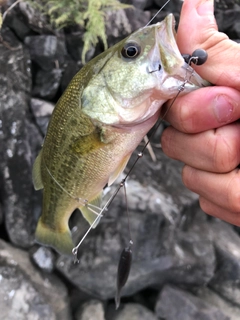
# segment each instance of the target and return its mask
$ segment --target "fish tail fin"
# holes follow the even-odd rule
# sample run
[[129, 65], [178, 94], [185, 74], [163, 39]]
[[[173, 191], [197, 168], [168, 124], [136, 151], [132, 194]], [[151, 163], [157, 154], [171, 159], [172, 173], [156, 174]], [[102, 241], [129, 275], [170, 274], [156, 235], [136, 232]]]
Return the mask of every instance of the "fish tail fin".
[[36, 232], [35, 235], [36, 241], [40, 243], [41, 244], [52, 247], [60, 253], [63, 254], [67, 255], [71, 255], [72, 254], [72, 250], [74, 246], [71, 236], [71, 233], [68, 227], [63, 231], [60, 231], [56, 229], [52, 229], [48, 227], [42, 222], [40, 217], [39, 223], [38, 221]]

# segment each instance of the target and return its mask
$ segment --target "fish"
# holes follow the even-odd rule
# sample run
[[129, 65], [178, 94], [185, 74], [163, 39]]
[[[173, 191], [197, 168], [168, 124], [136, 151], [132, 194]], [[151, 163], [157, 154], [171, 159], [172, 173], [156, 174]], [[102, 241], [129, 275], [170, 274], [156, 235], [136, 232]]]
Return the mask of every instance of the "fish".
[[169, 14], [163, 21], [139, 29], [86, 64], [74, 77], [57, 103], [52, 114], [42, 148], [33, 165], [33, 183], [36, 190], [43, 189], [43, 196], [42, 213], [38, 221], [35, 234], [36, 241], [52, 248], [62, 254], [70, 255], [74, 246], [68, 222], [73, 211], [78, 208], [84, 217], [93, 228], [97, 225], [95, 208], [100, 208], [102, 203], [102, 193], [105, 186], [110, 186], [120, 175], [126, 166], [131, 155], [146, 134], [154, 125], [159, 118], [161, 106], [168, 100], [175, 97], [184, 82], [184, 90], [179, 94], [185, 94], [204, 86], [209, 86], [208, 82], [202, 79], [184, 59], [180, 52], [176, 43], [175, 20], [173, 15]]

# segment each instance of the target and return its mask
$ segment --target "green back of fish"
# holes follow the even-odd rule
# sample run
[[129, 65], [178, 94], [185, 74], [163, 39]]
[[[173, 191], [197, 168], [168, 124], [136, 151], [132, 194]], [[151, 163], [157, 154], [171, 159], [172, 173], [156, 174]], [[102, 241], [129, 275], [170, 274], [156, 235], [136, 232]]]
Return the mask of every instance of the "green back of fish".
[[[99, 57], [95, 58], [80, 70], [73, 79], [56, 105], [53, 112], [49, 125], [43, 148], [35, 161], [33, 171], [33, 181], [36, 190], [44, 188], [43, 195], [43, 206], [42, 215], [38, 223], [36, 234], [37, 241], [48, 244], [65, 253], [71, 253], [73, 245], [70, 232], [68, 226], [68, 221], [70, 216], [76, 207], [82, 207], [82, 201], [78, 204], [76, 200], [76, 190], [82, 187], [77, 185], [86, 182], [82, 180], [90, 179], [85, 183], [90, 185], [91, 171], [88, 178], [87, 166], [88, 166], [87, 156], [100, 148], [106, 143], [103, 133], [99, 127], [95, 125], [89, 117], [82, 112], [81, 103], [81, 96], [88, 83], [95, 75], [99, 73], [114, 52], [114, 50], [108, 50]], [[97, 216], [84, 208], [83, 213], [86, 219], [91, 223]], [[91, 199], [94, 203], [98, 202], [101, 197], [101, 193], [96, 195]]]

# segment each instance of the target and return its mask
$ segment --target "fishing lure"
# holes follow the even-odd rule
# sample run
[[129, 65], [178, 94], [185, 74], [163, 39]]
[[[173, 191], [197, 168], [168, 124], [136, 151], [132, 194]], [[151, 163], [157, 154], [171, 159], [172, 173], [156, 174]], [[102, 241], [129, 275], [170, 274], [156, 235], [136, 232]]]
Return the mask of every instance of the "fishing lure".
[[[116, 309], [118, 309], [120, 304], [120, 297], [121, 291], [124, 286], [127, 282], [131, 267], [132, 259], [132, 250], [133, 242], [131, 238], [130, 227], [129, 225], [129, 238], [130, 238], [128, 246], [124, 248], [120, 256], [118, 267], [117, 278], [117, 283], [116, 294], [115, 299]], [[170, 109], [179, 95], [184, 89], [186, 82], [185, 84], [185, 80], [179, 88], [179, 92], [174, 99], [162, 118], [158, 121], [148, 140], [145, 144], [141, 151], [138, 155], [135, 161], [131, 167], [129, 171], [119, 185], [118, 192], [121, 187], [125, 187], [126, 180], [135, 166], [139, 159], [142, 157], [145, 150], [150, 142], [153, 135], [154, 135], [164, 119], [167, 113]], [[192, 62], [197, 65], [203, 65], [207, 60], [208, 56], [207, 52], [203, 49], [197, 49], [191, 54], [193, 55], [187, 54], [183, 54], [184, 59], [190, 66]], [[126, 205], [127, 201], [126, 189], [125, 193]], [[113, 197], [114, 199], [117, 193], [114, 193]], [[128, 208], [127, 211], [128, 213]]]

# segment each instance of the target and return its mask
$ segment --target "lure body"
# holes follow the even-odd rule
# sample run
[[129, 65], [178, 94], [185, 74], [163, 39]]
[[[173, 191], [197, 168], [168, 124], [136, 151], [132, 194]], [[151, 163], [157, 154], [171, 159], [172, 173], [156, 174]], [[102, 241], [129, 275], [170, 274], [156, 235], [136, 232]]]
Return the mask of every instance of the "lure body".
[[132, 153], [145, 135], [158, 119], [160, 109], [163, 103], [177, 94], [181, 85], [185, 81], [184, 94], [200, 87], [208, 85], [184, 60], [178, 49], [175, 39], [174, 18], [170, 13], [162, 22], [142, 28], [92, 60], [77, 73], [56, 105], [51, 118], [43, 146], [34, 164], [33, 173], [34, 186], [36, 190], [43, 189], [43, 203], [42, 214], [39, 220], [36, 231], [36, 238], [38, 242], [51, 246], [61, 253], [70, 255], [74, 246], [68, 225], [68, 221], [74, 209], [79, 208], [88, 222], [92, 224], [97, 216], [85, 205], [87, 200], [89, 204], [100, 207], [102, 191], [106, 184], [111, 185], [124, 169]]
[[117, 279], [117, 289], [115, 299], [116, 309], [118, 309], [120, 304], [120, 298], [121, 290], [124, 286], [126, 283], [130, 272], [132, 260], [132, 252], [131, 245], [128, 247], [124, 248], [124, 249], [121, 254], [118, 266]]

